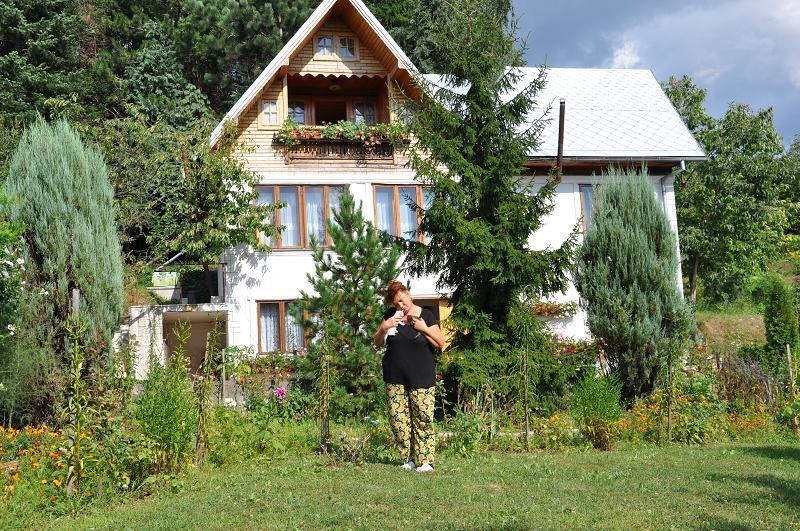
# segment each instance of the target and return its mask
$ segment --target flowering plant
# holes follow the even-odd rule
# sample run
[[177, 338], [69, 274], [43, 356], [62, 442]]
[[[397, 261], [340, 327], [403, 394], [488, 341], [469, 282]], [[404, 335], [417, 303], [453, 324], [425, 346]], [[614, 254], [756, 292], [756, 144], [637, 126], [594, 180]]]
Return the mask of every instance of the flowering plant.
[[340, 121], [334, 124], [327, 124], [319, 126], [300, 124], [292, 118], [288, 118], [274, 137], [274, 141], [290, 146], [299, 144], [303, 142], [316, 141], [323, 139], [329, 140], [352, 141], [363, 142], [366, 147], [374, 149], [374, 147], [384, 142], [395, 144], [407, 141], [409, 134], [409, 129], [406, 125], [399, 123], [383, 123], [369, 125], [363, 122]]
[[568, 317], [574, 315], [577, 311], [578, 307], [577, 303], [573, 302], [560, 303], [551, 301], [538, 301], [531, 304], [531, 308], [534, 314], [538, 317]]

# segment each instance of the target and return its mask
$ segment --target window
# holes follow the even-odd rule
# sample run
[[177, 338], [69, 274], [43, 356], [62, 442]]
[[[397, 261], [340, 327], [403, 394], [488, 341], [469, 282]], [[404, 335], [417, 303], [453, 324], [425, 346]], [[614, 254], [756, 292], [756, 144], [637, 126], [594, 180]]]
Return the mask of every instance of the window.
[[320, 245], [330, 245], [330, 237], [327, 232], [326, 225], [327, 220], [332, 218], [332, 211], [338, 207], [340, 197], [344, 192], [344, 188], [339, 186], [306, 185], [308, 186], [261, 186], [257, 188], [259, 204], [272, 204], [281, 200], [287, 204], [278, 211], [274, 223], [284, 227], [279, 236], [277, 243], [272, 239], [262, 240], [265, 244], [277, 248], [309, 248], [313, 239]]
[[593, 189], [592, 185], [579, 185], [581, 200], [581, 206], [583, 222], [584, 234], [590, 229], [593, 209]]
[[374, 103], [364, 102], [356, 102], [353, 106], [354, 122], [364, 122], [369, 125], [373, 125], [376, 123], [375, 116], [375, 107]]
[[279, 124], [278, 111], [277, 102], [273, 100], [264, 100], [262, 103], [262, 125], [275, 125]]
[[421, 187], [412, 185], [406, 186], [399, 186], [375, 186], [375, 224], [378, 229], [396, 236], [401, 236], [406, 239], [419, 239], [420, 235], [416, 234], [419, 220], [417, 212], [413, 210], [413, 204], [422, 206], [432, 199], [430, 193]]
[[337, 52], [339, 57], [344, 60], [349, 59], [354, 59], [356, 54], [355, 47], [355, 39], [351, 37], [339, 37], [338, 42], [338, 48]]
[[333, 38], [330, 36], [319, 36], [316, 40], [317, 44], [316, 49], [316, 55], [326, 57], [333, 57]]
[[290, 118], [294, 119], [298, 124], [306, 124], [306, 106], [305, 102], [301, 101], [290, 101], [289, 106], [288, 113]]
[[298, 321], [290, 312], [293, 301], [258, 302], [258, 349], [259, 353], [276, 352], [295, 352], [305, 347], [307, 342], [302, 322]]

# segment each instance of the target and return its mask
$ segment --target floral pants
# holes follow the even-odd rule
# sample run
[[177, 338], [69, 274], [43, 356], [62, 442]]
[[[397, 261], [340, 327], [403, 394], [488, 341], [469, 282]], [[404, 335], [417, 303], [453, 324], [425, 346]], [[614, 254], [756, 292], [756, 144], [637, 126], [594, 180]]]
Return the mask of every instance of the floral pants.
[[434, 421], [435, 387], [423, 388], [413, 388], [398, 384], [387, 384], [386, 385], [390, 425], [403, 461], [413, 460], [418, 467], [424, 464], [433, 464], [434, 460], [435, 440]]

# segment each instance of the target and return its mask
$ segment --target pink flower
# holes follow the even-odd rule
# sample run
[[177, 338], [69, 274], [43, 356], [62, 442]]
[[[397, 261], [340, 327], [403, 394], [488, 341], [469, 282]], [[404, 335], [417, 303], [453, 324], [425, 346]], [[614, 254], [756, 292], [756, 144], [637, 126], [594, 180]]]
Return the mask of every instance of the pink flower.
[[286, 388], [284, 387], [280, 387], [276, 389], [275, 389], [273, 393], [274, 397], [282, 401], [285, 401], [287, 393]]

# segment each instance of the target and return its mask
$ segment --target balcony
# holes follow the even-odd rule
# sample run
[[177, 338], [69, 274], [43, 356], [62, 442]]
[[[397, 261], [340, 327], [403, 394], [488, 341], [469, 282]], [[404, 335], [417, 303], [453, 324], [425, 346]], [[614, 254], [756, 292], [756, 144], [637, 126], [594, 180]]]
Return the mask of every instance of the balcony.
[[394, 163], [394, 146], [391, 142], [383, 140], [371, 145], [359, 140], [319, 139], [311, 139], [303, 140], [295, 145], [285, 145], [286, 163], [295, 163], [329, 161], [381, 162], [388, 163]]

